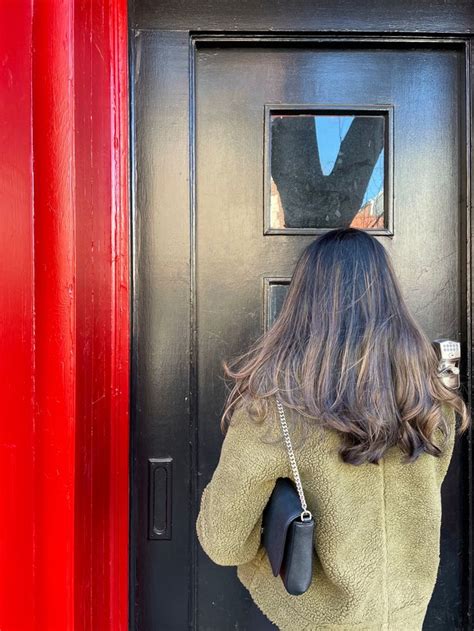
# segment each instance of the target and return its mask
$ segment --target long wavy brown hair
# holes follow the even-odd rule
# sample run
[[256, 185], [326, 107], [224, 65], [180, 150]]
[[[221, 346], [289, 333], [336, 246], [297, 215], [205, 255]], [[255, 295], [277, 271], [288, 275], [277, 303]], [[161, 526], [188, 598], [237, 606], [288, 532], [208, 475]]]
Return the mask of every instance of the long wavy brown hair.
[[438, 360], [432, 344], [407, 307], [388, 254], [380, 242], [365, 231], [350, 227], [328, 231], [307, 246], [298, 261], [282, 308], [272, 327], [252, 344], [248, 351], [229, 362], [223, 361], [224, 381], [231, 380], [220, 428], [225, 431], [234, 411], [245, 405], [254, 421], [261, 423], [269, 412], [272, 398], [277, 394], [283, 405], [300, 413], [305, 420], [312, 419], [308, 425], [332, 428], [341, 433], [342, 441], [339, 453], [343, 461], [356, 465], [366, 462], [377, 463], [389, 447], [398, 444], [408, 463], [416, 460], [423, 451], [439, 457], [446, 443], [435, 444], [435, 430], [439, 430], [446, 441], [449, 434], [449, 425], [443, 413], [443, 404], [451, 406], [460, 417], [459, 434], [465, 432], [470, 423], [470, 414], [460, 392], [446, 387], [438, 375]]

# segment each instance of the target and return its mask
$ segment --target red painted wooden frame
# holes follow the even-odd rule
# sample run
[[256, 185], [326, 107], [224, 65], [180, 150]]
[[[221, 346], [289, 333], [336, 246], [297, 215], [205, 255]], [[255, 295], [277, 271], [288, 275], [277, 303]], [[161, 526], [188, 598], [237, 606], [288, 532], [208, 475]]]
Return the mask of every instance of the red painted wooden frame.
[[0, 4], [0, 109], [2, 124], [0, 135], [0, 169], [2, 184], [0, 245], [2, 289], [0, 293], [1, 352], [0, 493], [0, 630], [77, 631], [83, 630], [118, 631], [128, 629], [129, 293], [128, 237], [128, 119], [127, 0], [18, 0]]

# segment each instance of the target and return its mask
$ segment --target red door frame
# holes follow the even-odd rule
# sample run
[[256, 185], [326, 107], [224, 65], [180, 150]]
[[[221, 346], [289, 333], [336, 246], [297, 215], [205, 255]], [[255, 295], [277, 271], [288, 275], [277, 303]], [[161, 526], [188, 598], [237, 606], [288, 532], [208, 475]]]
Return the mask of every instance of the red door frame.
[[128, 103], [127, 0], [4, 0], [0, 5], [0, 121], [0, 170], [2, 181], [0, 244], [1, 401], [0, 446], [0, 630], [5, 631], [125, 631], [128, 627], [129, 411], [129, 304]]

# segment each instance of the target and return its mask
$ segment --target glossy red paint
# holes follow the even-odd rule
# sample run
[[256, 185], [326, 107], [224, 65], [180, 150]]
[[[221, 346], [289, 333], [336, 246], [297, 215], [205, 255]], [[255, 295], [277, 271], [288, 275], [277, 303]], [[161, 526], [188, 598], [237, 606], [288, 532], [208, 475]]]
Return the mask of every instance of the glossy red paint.
[[73, 32], [73, 7], [70, 3], [40, 2], [34, 4], [33, 41], [33, 112], [35, 308], [35, 387], [36, 413], [34, 442], [35, 446], [34, 505], [35, 549], [35, 608], [37, 629], [72, 629], [74, 617], [74, 600], [71, 588], [74, 578], [74, 534], [75, 462], [74, 452], [76, 425], [75, 399], [76, 349], [75, 320], [76, 294], [74, 156], [74, 97], [73, 60], [70, 44]]
[[2, 203], [0, 317], [2, 338], [0, 452], [0, 495], [3, 517], [0, 523], [0, 630], [5, 631], [125, 630], [128, 626], [128, 420], [129, 398], [128, 131], [127, 0], [32, 2], [19, 1], [0, 5], [0, 82]]
[[0, 29], [0, 173], [2, 194], [0, 200], [0, 279], [0, 383], [0, 503], [2, 515], [0, 522], [0, 628], [6, 630], [27, 629], [34, 616], [34, 578], [33, 574], [34, 550], [34, 467], [34, 418], [33, 259], [33, 217], [32, 206], [33, 194], [31, 116], [31, 58], [32, 12], [31, 2], [19, 0], [17, 3], [4, 3], [1, 10]]
[[128, 246], [128, 117], [127, 6], [125, 1], [110, 0], [101, 2], [76, 2], [74, 35], [76, 116], [75, 153], [76, 166], [77, 278], [77, 395], [75, 544], [76, 548], [76, 630], [119, 630], [128, 628], [128, 437], [129, 433], [128, 410], [129, 295]]

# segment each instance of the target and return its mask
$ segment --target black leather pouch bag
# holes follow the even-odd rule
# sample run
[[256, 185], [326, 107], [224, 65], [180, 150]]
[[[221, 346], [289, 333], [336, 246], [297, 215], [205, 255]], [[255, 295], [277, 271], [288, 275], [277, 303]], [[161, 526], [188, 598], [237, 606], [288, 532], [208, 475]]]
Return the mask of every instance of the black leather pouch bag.
[[262, 544], [265, 548], [275, 577], [280, 576], [287, 591], [293, 595], [301, 595], [306, 591], [311, 583], [313, 564], [313, 548], [314, 520], [311, 514], [307, 509], [303, 491], [290, 440], [283, 408], [277, 398], [280, 419], [293, 473], [297, 482], [296, 488], [291, 478], [278, 478], [262, 516]]
[[288, 592], [293, 595], [300, 595], [306, 591], [311, 583], [312, 573], [314, 519], [301, 521], [302, 508], [298, 493], [292, 481], [288, 478], [278, 478], [271, 496], [264, 510], [262, 522], [262, 544], [266, 549], [274, 576], [280, 576]]

